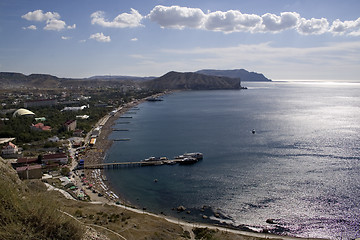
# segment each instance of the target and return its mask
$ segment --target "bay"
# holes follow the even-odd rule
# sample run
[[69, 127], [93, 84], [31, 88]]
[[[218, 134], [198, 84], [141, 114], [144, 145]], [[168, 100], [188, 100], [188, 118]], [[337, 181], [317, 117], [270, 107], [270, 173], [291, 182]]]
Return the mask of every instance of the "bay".
[[[181, 165], [111, 169], [105, 170], [110, 183], [121, 196], [140, 207], [156, 213], [161, 213], [192, 221], [201, 221], [204, 213], [200, 211], [204, 205], [211, 206], [212, 212], [218, 212], [234, 225], [244, 224], [251, 227], [266, 228], [273, 232], [303, 237], [346, 238], [359, 238], [360, 206], [360, 165], [360, 83], [287, 82], [272, 82], [270, 83], [245, 83], [249, 90], [187, 91], [174, 93], [164, 96], [162, 102], [144, 102], [128, 114], [132, 119], [118, 119], [115, 128], [130, 129], [126, 132], [113, 132], [110, 138], [130, 138], [130, 141], [115, 142], [107, 154], [106, 162], [116, 162], [139, 161], [152, 156], [166, 156], [170, 158], [188, 152], [203, 152], [204, 159], [193, 165]], [[182, 205], [191, 210], [192, 214], [178, 213], [172, 209]], [[213, 220], [225, 220], [214, 218], [211, 211], [206, 212]], [[266, 219], [274, 219], [275, 224], [266, 223]], [[257, 130], [254, 135], [252, 129]]]

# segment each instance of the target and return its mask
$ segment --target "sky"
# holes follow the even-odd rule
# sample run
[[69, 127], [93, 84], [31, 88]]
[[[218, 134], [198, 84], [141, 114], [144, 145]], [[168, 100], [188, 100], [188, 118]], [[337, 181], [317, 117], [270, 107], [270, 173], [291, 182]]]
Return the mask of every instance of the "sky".
[[262, 73], [267, 77], [274, 80], [319, 80], [360, 81], [360, 1], [356, 0], [222, 0], [80, 0], [73, 1], [67, 0], [58, 1], [47, 0], [0, 0], [0, 72], [18, 72], [26, 74], [39, 73], [50, 74], [60, 77], [79, 78], [102, 75], [160, 76], [170, 71], [189, 72], [204, 69], [241, 69]]

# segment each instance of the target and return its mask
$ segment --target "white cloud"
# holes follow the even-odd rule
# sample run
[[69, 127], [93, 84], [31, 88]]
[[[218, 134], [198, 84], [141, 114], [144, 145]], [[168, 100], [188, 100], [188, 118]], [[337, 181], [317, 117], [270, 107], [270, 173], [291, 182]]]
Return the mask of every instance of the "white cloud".
[[299, 33], [304, 35], [315, 34], [319, 35], [328, 32], [329, 28], [329, 24], [327, 20], [328, 19], [323, 18], [319, 19], [312, 18], [309, 20], [302, 18], [301, 19], [299, 25], [297, 29]]
[[101, 32], [102, 33], [98, 33], [92, 34], [89, 38], [89, 39], [93, 39], [99, 42], [110, 42], [111, 40], [110, 36], [106, 36]]
[[130, 28], [144, 26], [140, 23], [143, 18], [143, 17], [137, 10], [133, 9], [131, 9], [131, 13], [124, 13], [120, 14], [117, 16], [111, 21], [106, 20], [104, 17], [105, 13], [102, 11], [98, 11], [91, 14], [91, 22], [92, 24], [96, 24], [104, 27], [121, 28]]
[[49, 19], [51, 20], [47, 20], [46, 25], [44, 28], [44, 30], [51, 30], [58, 31], [62, 30], [66, 28], [66, 23], [64, 21], [56, 19]]
[[138, 39], [136, 38], [132, 38], [131, 41], [138, 41]]
[[294, 28], [297, 26], [300, 16], [298, 13], [292, 12], [283, 12], [278, 16], [274, 14], [267, 13], [263, 15], [262, 16], [262, 23], [261, 30], [267, 32], [274, 32], [274, 33], [289, 29]]
[[354, 36], [359, 36], [360, 34], [360, 18], [356, 19], [358, 20], [352, 21], [345, 21], [343, 22], [338, 19], [334, 20], [330, 29], [330, 31], [335, 35], [342, 35], [346, 34]]
[[205, 14], [201, 9], [176, 6], [166, 6], [158, 5], [153, 8], [146, 18], [158, 24], [163, 28], [185, 29], [186, 28], [199, 29], [211, 31], [218, 31], [226, 33], [241, 32], [252, 32], [250, 33], [263, 32], [278, 33], [283, 31], [292, 29], [303, 35], [318, 35], [328, 33], [332, 33], [335, 35], [343, 35], [360, 36], [360, 18], [354, 21], [345, 21], [335, 20], [331, 26], [326, 18], [317, 19], [313, 18], [309, 19], [301, 18], [300, 14], [295, 12], [283, 12], [278, 15], [270, 13], [266, 13], [261, 16], [254, 14], [250, 14], [242, 13], [237, 10], [230, 10], [225, 12], [219, 11], [212, 12], [208, 11]]
[[155, 6], [147, 17], [152, 21], [158, 23], [161, 27], [165, 28], [169, 28], [182, 29], [186, 27], [191, 28], [198, 28], [202, 27], [204, 21], [206, 16], [202, 10], [198, 8], [190, 8], [177, 6], [173, 6], [169, 7], [159, 5]]
[[33, 30], [37, 30], [37, 27], [35, 25], [31, 25], [27, 27], [23, 27], [22, 29], [27, 30], [25, 29]]
[[49, 12], [43, 13], [43, 11], [41, 10], [36, 10], [32, 12], [29, 12], [21, 17], [29, 21], [31, 21], [46, 22], [46, 26], [42, 29], [47, 30], [59, 31], [67, 28], [68, 29], [75, 29], [77, 25], [73, 24], [72, 26], [67, 26], [65, 22], [66, 21], [60, 20], [60, 14], [56, 12]]
[[71, 25], [67, 26], [67, 29], [75, 29], [76, 28], [76, 24]]
[[214, 12], [209, 12], [206, 17], [205, 24], [204, 22], [204, 27], [206, 30], [219, 31], [227, 32], [244, 31], [252, 31], [259, 26], [262, 20], [260, 16], [253, 14], [244, 14], [239, 11], [232, 10], [225, 12], [218, 11]]
[[72, 39], [70, 38], [72, 37], [65, 36], [61, 36], [61, 39], [66, 40]]
[[41, 22], [42, 21], [46, 21], [52, 19], [60, 19], [60, 15], [56, 12], [49, 12], [43, 13], [43, 11], [41, 10], [36, 10], [32, 12], [29, 12], [21, 17], [29, 21], [37, 21]]

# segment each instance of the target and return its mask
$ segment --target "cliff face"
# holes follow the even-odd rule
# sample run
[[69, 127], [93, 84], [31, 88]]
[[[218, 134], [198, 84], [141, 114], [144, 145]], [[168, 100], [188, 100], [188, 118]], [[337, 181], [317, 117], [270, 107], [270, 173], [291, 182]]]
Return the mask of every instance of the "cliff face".
[[196, 72], [199, 73], [214, 76], [221, 76], [233, 78], [239, 78], [243, 81], [271, 81], [270, 79], [266, 78], [263, 74], [254, 72], [248, 72], [248, 71], [244, 69], [224, 70], [204, 69], [206, 70], [200, 70]]
[[160, 77], [143, 83], [146, 88], [160, 90], [166, 90], [164, 89], [173, 90], [204, 90], [227, 89], [239, 89], [241, 86], [240, 79], [235, 79], [226, 77], [212, 76], [197, 73], [189, 72], [185, 73], [175, 72], [170, 72]]

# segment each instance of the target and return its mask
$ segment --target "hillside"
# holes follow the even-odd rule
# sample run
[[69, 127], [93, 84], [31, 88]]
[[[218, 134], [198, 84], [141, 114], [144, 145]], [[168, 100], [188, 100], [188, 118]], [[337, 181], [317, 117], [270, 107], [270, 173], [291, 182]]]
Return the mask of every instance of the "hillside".
[[60, 78], [47, 74], [37, 74], [25, 75], [21, 73], [7, 72], [0, 72], [1, 89], [8, 88], [54, 88], [59, 87], [61, 80]]
[[196, 72], [198, 73], [213, 76], [220, 76], [232, 78], [240, 78], [242, 82], [243, 81], [271, 81], [270, 79], [266, 78], [263, 74], [254, 72], [248, 72], [248, 71], [244, 69], [224, 70], [204, 69], [205, 70], [200, 70]]
[[143, 84], [146, 88], [160, 90], [203, 90], [226, 89], [241, 89], [241, 84], [240, 79], [236, 79], [225, 77], [212, 76], [196, 73], [191, 72], [183, 73], [173, 71], [153, 80], [148, 81]]

